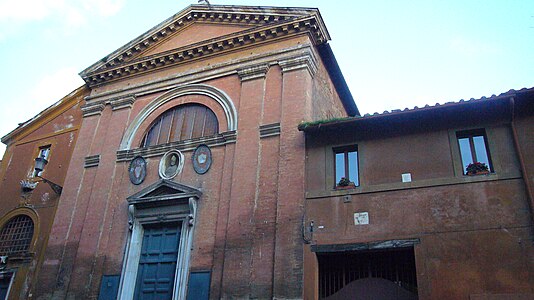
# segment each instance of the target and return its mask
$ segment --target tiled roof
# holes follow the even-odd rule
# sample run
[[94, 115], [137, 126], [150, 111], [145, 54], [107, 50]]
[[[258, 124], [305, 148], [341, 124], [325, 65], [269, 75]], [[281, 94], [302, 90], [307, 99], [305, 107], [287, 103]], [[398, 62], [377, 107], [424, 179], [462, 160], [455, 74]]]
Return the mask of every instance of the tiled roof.
[[518, 94], [533, 92], [534, 94], [534, 87], [529, 88], [524, 88], [517, 90], [512, 89], [506, 92], [496, 95], [494, 94], [489, 97], [482, 97], [477, 99], [473, 98], [466, 100], [462, 99], [455, 102], [437, 103], [433, 105], [426, 105], [422, 107], [416, 106], [412, 108], [397, 109], [381, 112], [367, 113], [362, 116], [351, 117], [328, 120], [324, 120], [313, 122], [303, 123], [298, 126], [299, 130], [304, 130], [321, 127], [328, 127], [331, 125], [335, 125], [347, 123], [358, 122], [369, 119], [380, 118], [397, 115], [427, 111], [451, 107], [449, 108], [455, 107], [488, 101], [493, 101], [501, 99], [507, 99]]
[[413, 111], [417, 111], [427, 109], [431, 109], [439, 107], [448, 106], [453, 106], [460, 105], [466, 103], [473, 103], [483, 101], [493, 100], [511, 97], [519, 93], [534, 92], [534, 87], [529, 88], [523, 88], [519, 90], [510, 89], [509, 91], [496, 95], [494, 94], [489, 97], [484, 96], [478, 99], [472, 98], [468, 100], [462, 99], [458, 101], [452, 101], [441, 104], [437, 103], [433, 105], [426, 104], [425, 106], [421, 107], [416, 106], [412, 108], [396, 109], [389, 111], [385, 111], [381, 113], [377, 112], [363, 114], [365, 115], [360, 118], [364, 118], [373, 116], [390, 114], [395, 113], [399, 113]]

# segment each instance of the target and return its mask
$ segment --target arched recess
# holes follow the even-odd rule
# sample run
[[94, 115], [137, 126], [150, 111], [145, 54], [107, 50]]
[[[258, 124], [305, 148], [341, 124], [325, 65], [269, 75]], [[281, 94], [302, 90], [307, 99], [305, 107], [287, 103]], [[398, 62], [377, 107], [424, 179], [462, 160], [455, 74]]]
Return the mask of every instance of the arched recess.
[[0, 219], [0, 233], [4, 227], [14, 218], [18, 216], [23, 215], [28, 217], [32, 220], [33, 224], [33, 235], [29, 246], [26, 253], [31, 253], [35, 252], [36, 243], [39, 236], [40, 230], [40, 225], [39, 218], [37, 212], [33, 209], [29, 207], [20, 207], [16, 208], [9, 212]]
[[121, 142], [119, 150], [126, 150], [131, 149], [133, 139], [142, 123], [146, 120], [148, 116], [161, 106], [170, 101], [176, 98], [187, 95], [205, 95], [217, 102], [223, 108], [227, 122], [228, 131], [233, 131], [237, 129], [237, 111], [232, 101], [228, 95], [222, 91], [212, 86], [201, 84], [191, 84], [178, 87], [170, 91], [159, 96], [146, 106], [140, 112], [130, 124], [125, 133]]

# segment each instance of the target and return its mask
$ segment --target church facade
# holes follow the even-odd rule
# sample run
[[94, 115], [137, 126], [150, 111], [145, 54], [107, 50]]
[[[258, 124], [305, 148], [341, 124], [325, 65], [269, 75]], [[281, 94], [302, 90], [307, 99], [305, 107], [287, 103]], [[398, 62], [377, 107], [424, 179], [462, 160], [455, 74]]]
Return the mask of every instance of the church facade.
[[303, 255], [301, 232], [305, 178], [303, 173], [305, 161], [304, 137], [296, 128], [302, 121], [354, 115], [358, 112], [344, 82], [330, 79], [340, 73], [327, 43], [329, 36], [318, 10], [273, 8], [193, 5], [180, 12], [82, 72], [81, 76], [91, 90], [82, 109], [83, 118], [45, 254], [34, 297], [55, 299], [117, 296], [121, 299], [148, 299], [170, 295], [175, 299], [266, 298], [290, 299], [302, 297]]

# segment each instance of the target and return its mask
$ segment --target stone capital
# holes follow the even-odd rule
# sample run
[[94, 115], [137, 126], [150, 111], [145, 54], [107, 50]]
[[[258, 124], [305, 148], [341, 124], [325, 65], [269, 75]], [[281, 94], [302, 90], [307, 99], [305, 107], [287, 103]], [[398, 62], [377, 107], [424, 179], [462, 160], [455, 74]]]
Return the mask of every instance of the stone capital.
[[237, 71], [240, 78], [242, 82], [245, 81], [260, 78], [265, 78], [266, 75], [269, 69], [269, 65], [267, 64], [260, 64], [262, 65], [257, 65], [240, 69]]
[[313, 78], [316, 73], [318, 69], [317, 63], [315, 59], [312, 55], [303, 55], [305, 56], [296, 57], [284, 60], [280, 60], [278, 63], [281, 68], [283, 73], [291, 71], [303, 69], [307, 69]]
[[125, 97], [113, 99], [109, 101], [113, 111], [122, 109], [127, 108], [131, 108], [136, 99], [135, 96], [131, 95]]
[[81, 107], [82, 113], [84, 118], [87, 117], [95, 115], [101, 115], [102, 111], [104, 110], [105, 106], [103, 103], [95, 103], [93, 104], [88, 104], [84, 105]]

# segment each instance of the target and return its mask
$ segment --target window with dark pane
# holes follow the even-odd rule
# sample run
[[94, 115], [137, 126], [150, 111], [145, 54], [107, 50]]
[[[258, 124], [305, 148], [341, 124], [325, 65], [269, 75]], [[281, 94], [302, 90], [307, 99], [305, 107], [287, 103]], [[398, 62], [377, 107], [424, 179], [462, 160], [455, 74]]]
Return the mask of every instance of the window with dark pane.
[[466, 169], [468, 165], [473, 163], [478, 162], [486, 164], [491, 172], [493, 172], [493, 168], [489, 151], [486, 134], [484, 129], [478, 129], [476, 130], [462, 131], [457, 133], [457, 138], [462, 162], [463, 170], [463, 174], [466, 174]]
[[3, 227], [0, 233], [0, 256], [12, 256], [27, 253], [33, 237], [34, 227], [33, 220], [29, 216], [23, 215], [18, 215], [9, 220]]
[[178, 106], [166, 111], [155, 120], [142, 141], [141, 146], [145, 147], [177, 141], [213, 135], [218, 133], [218, 121], [216, 115], [206, 106], [198, 104], [186, 104]]
[[350, 147], [334, 148], [335, 159], [334, 163], [335, 167], [335, 175], [336, 185], [341, 185], [338, 183], [342, 182], [342, 178], [344, 178], [350, 182], [354, 183], [355, 187], [359, 185], [358, 162], [358, 151], [357, 146], [348, 146]]

